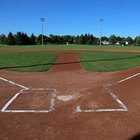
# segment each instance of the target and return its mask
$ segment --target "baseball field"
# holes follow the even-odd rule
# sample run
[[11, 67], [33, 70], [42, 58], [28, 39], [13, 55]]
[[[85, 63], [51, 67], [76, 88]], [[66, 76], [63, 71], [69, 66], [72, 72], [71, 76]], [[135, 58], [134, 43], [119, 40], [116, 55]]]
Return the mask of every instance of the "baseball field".
[[72, 45], [49, 45], [44, 46], [0, 46], [0, 139], [3, 140], [57, 140], [132, 140], [140, 137], [140, 89], [139, 85], [140, 81], [140, 47], [128, 46], [129, 47], [113, 46], [94, 46]]

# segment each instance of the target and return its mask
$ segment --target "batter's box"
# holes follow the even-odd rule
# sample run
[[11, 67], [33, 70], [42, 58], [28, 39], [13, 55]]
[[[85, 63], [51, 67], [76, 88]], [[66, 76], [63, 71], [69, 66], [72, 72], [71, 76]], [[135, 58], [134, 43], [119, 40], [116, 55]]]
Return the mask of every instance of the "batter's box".
[[33, 89], [26, 89], [22, 90], [13, 97], [9, 103], [7, 103], [7, 108], [4, 108], [6, 109], [1, 112], [37, 112], [35, 113], [39, 112], [46, 112], [46, 113], [50, 112], [54, 110], [55, 103], [56, 93], [54, 90], [50, 89], [45, 89], [41, 88], [35, 89], [35, 88]]
[[122, 111], [127, 111], [127, 108], [126, 107], [118, 97], [110, 91], [108, 90], [107, 92], [103, 93], [104, 92], [92, 93], [93, 92], [91, 91], [88, 91], [88, 93], [92, 92], [90, 93], [92, 94], [90, 94], [86, 97], [83, 96], [83, 98], [79, 99], [78, 104], [76, 107], [75, 111], [78, 112], [105, 112]]

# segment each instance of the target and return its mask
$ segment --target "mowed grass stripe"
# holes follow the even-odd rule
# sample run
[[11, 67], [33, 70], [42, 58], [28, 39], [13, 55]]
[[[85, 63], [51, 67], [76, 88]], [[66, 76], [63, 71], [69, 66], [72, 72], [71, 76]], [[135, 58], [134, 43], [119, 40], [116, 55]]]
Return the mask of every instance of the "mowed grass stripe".
[[127, 53], [111, 52], [91, 52], [93, 53], [88, 53], [85, 55], [78, 56], [80, 57], [80, 61], [83, 66], [84, 67], [86, 71], [105, 72], [107, 72], [123, 70], [136, 67], [136, 66], [140, 66], [140, 53]]
[[46, 52], [16, 52], [12, 53], [6, 52], [8, 53], [0, 53], [0, 69], [6, 69], [11, 71], [26, 72], [35, 72], [48, 71], [50, 67], [55, 61], [57, 56], [55, 55], [49, 54]]

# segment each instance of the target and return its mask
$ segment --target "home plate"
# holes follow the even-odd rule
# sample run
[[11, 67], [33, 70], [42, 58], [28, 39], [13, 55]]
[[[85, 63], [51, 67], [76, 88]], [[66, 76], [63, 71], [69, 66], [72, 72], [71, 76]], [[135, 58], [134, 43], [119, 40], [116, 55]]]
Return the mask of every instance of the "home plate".
[[68, 101], [74, 98], [73, 97], [72, 95], [68, 95], [66, 96], [58, 96], [57, 98], [62, 101]]

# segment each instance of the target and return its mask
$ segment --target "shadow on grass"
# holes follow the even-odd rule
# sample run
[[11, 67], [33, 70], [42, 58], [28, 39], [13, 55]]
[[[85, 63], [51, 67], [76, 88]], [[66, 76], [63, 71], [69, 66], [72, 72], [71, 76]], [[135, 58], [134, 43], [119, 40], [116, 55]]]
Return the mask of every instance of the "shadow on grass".
[[35, 65], [37, 64], [33, 65], [19, 66], [10, 66], [0, 67], [1, 71], [3, 69], [8, 69], [21, 68], [25, 68], [36, 67], [50, 65], [63, 65], [76, 64], [84, 62], [95, 62], [110, 61], [120, 60], [131, 59], [140, 58], [140, 55], [133, 57], [122, 58], [108, 59], [99, 59], [95, 60], [97, 59], [93, 60], [86, 60], [76, 61], [68, 62], [64, 62], [56, 63], [58, 62], [52, 63], [39, 64]]

